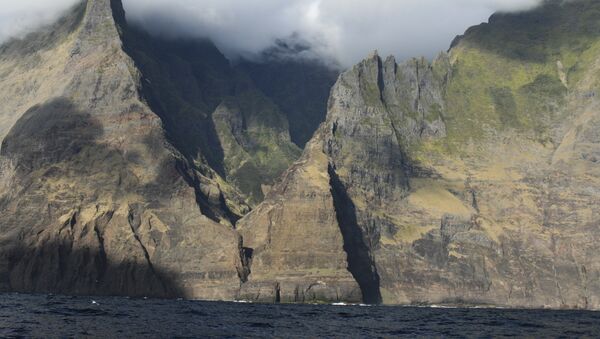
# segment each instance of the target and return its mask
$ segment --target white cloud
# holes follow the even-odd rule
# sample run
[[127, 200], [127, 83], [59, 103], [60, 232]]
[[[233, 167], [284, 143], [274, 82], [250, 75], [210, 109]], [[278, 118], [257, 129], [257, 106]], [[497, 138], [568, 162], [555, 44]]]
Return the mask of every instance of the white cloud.
[[17, 37], [27, 33], [34, 29], [51, 23], [59, 17], [64, 11], [77, 2], [77, 0], [0, 0], [0, 43], [12, 37]]
[[[378, 49], [381, 54], [395, 54], [399, 59], [422, 55], [433, 57], [438, 51], [446, 49], [453, 38], [470, 26], [485, 21], [495, 11], [513, 11], [524, 10], [534, 6], [542, 0], [123, 0], [129, 19], [143, 25], [155, 33], [173, 36], [207, 37], [213, 40], [225, 54], [231, 57], [239, 55], [252, 56], [272, 45], [276, 39], [289, 37], [295, 34], [311, 44], [318, 55], [333, 58], [344, 65], [351, 65], [366, 56], [371, 50]], [[77, 0], [0, 0], [0, 41], [48, 22]]]
[[272, 45], [275, 40], [297, 34], [310, 43], [319, 55], [332, 57], [344, 65], [351, 65], [366, 56], [370, 51], [377, 49], [383, 54], [394, 54], [400, 59], [422, 55], [430, 57], [447, 48], [454, 37], [464, 32], [469, 26], [483, 22], [495, 11], [515, 11], [528, 9], [538, 4], [541, 0], [170, 0], [125, 0], [125, 6], [130, 18], [159, 33], [175, 35], [209, 36], [228, 56], [255, 54]]

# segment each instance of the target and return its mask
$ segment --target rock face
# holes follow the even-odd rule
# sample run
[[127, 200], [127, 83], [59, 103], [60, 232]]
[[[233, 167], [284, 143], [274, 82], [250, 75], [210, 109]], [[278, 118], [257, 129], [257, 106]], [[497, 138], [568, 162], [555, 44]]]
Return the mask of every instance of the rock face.
[[313, 140], [307, 147], [305, 154], [294, 166], [285, 173], [282, 180], [269, 195], [266, 201], [238, 224], [247, 251], [251, 251], [251, 280], [242, 286], [240, 298], [265, 302], [282, 301], [286, 302], [343, 301], [361, 302], [362, 297], [359, 287], [347, 268], [349, 263], [344, 249], [346, 245], [345, 235], [340, 232], [339, 217], [336, 213], [335, 202], [331, 192], [327, 158], [320, 148], [319, 140]]
[[117, 0], [86, 0], [76, 6], [55, 25], [0, 47], [0, 141], [0, 290], [81, 294], [108, 294], [233, 300], [248, 271], [241, 238], [234, 226], [253, 204], [262, 200], [263, 192], [301, 153], [291, 141], [286, 114], [257, 88], [248, 76], [234, 68], [212, 44], [206, 41], [167, 41], [152, 37], [127, 24], [121, 2]]
[[[600, 84], [599, 29], [600, 5], [595, 1], [549, 2], [529, 13], [494, 15], [488, 24], [472, 28], [432, 63], [417, 58], [397, 65], [393, 58], [381, 59], [376, 53], [340, 76], [331, 93], [327, 119], [304, 152], [303, 157], [284, 176], [265, 201], [238, 224], [244, 237], [244, 246], [254, 249], [245, 297], [261, 300], [269, 294], [260, 289], [269, 285], [281, 299], [294, 300], [311, 286], [319, 286], [320, 296], [334, 295], [352, 301], [352, 286], [346, 284], [346, 278], [330, 279], [345, 264], [360, 288], [363, 301], [396, 304], [468, 303], [519, 307], [600, 308], [600, 268], [598, 260], [600, 181], [598, 125], [600, 112], [596, 96]], [[301, 257], [311, 252], [310, 260]]]
[[131, 58], [124, 52], [117, 22], [125, 22], [119, 1], [95, 0], [77, 6], [67, 20], [59, 22], [58, 36], [48, 39], [42, 36], [10, 43], [3, 49], [1, 86], [3, 95], [1, 164], [0, 221], [1, 236], [0, 275], [4, 289], [19, 291], [168, 296], [181, 295], [212, 299], [233, 298], [239, 286], [239, 274], [241, 270], [240, 239], [231, 226], [231, 216], [244, 207], [230, 208], [224, 201], [241, 201], [232, 188], [223, 188], [214, 174], [196, 166], [170, 145], [163, 131], [163, 123], [139, 95], [141, 76]]
[[[125, 51], [132, 57], [143, 78], [141, 82], [141, 93], [153, 111], [160, 116], [167, 136], [172, 144], [188, 159], [202, 167], [208, 167], [243, 194], [247, 203], [253, 205], [264, 199], [264, 188], [269, 185], [299, 157], [301, 150], [291, 141], [290, 132], [291, 128], [286, 117], [291, 114], [264, 94], [244, 71], [232, 66], [211, 42], [202, 40], [169, 40], [153, 37], [134, 27], [123, 25], [122, 36]], [[286, 75], [286, 70], [272, 70]], [[305, 84], [310, 87], [319, 81]], [[324, 110], [320, 118], [324, 121]], [[265, 70], [267, 75], [273, 71]]]

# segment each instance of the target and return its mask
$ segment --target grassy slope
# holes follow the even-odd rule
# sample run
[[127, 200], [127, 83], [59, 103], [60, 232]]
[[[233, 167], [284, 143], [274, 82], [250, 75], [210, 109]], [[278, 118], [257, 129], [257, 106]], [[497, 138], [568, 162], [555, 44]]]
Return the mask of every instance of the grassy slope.
[[[393, 238], [382, 236], [382, 242], [391, 246], [414, 241], [433, 229], [439, 229], [439, 219], [445, 214], [459, 214], [465, 208], [473, 213], [468, 195], [473, 186], [478, 193], [478, 214], [482, 215], [481, 227], [490, 238], [495, 239], [514, 223], [535, 231], [541, 222], [537, 215], [538, 205], [531, 198], [537, 189], [520, 180], [523, 167], [531, 174], [548, 162], [548, 158], [563, 140], [564, 132], [556, 133], [574, 114], [573, 108], [600, 90], [600, 82], [594, 76], [600, 48], [600, 2], [589, 0], [562, 3], [550, 2], [532, 12], [516, 14], [494, 15], [489, 23], [471, 28], [455, 43], [448, 54], [449, 64], [444, 56], [433, 61], [434, 76], [445, 84], [443, 117], [447, 130], [447, 137], [422, 139], [407, 146], [407, 152], [413, 164], [433, 169], [440, 178], [411, 178], [411, 192], [404, 211], [399, 215], [384, 213], [399, 229]], [[510, 219], [502, 213], [510, 209]], [[410, 115], [412, 110], [404, 108]]]
[[449, 136], [443, 146], [437, 141], [440, 151], [458, 151], [465, 142], [478, 140], [506, 129], [514, 129], [543, 144], [550, 139], [549, 128], [564, 118], [563, 106], [565, 98], [572, 88], [581, 78], [600, 51], [600, 23], [600, 2], [584, 0], [561, 4], [557, 1], [550, 1], [535, 11], [516, 14], [497, 14], [491, 17], [489, 23], [470, 28], [454, 45], [450, 52], [451, 67], [445, 95], [446, 101], [446, 122]]

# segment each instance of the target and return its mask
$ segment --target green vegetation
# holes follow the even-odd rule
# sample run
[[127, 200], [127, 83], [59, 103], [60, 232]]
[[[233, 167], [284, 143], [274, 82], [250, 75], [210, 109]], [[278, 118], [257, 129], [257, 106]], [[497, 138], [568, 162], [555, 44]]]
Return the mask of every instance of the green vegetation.
[[550, 124], [564, 117], [560, 109], [568, 92], [566, 84], [574, 84], [581, 80], [597, 57], [600, 46], [600, 3], [596, 1], [583, 0], [570, 2], [549, 1], [540, 8], [533, 11], [515, 14], [496, 14], [490, 18], [490, 22], [469, 29], [466, 33], [453, 47], [450, 53], [451, 69], [445, 95], [446, 103], [446, 117], [449, 143], [461, 144], [466, 141], [485, 137], [489, 131], [507, 128], [513, 128], [532, 133], [541, 140], [546, 139], [545, 132]]
[[489, 89], [489, 92], [493, 102], [494, 106], [496, 112], [499, 116], [500, 121], [503, 126], [512, 127], [519, 127], [519, 119], [517, 111], [517, 105], [511, 89], [507, 87], [498, 88], [494, 87]]
[[433, 103], [429, 108], [424, 117], [427, 122], [433, 122], [443, 117], [443, 113], [442, 108], [438, 103]]

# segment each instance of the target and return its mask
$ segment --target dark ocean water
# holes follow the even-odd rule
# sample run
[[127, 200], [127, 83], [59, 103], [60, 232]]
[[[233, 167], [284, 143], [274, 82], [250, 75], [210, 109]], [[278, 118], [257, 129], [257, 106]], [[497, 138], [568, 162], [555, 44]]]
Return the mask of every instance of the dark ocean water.
[[300, 337], [408, 337], [498, 337], [511, 336], [544, 338], [551, 337], [575, 338], [580, 337], [600, 338], [600, 312], [564, 311], [474, 309], [348, 306], [274, 305], [139, 299], [74, 297], [43, 295], [0, 294], [0, 337], [100, 337], [104, 338], [125, 337], [279, 337], [283, 338]]

